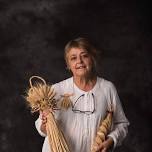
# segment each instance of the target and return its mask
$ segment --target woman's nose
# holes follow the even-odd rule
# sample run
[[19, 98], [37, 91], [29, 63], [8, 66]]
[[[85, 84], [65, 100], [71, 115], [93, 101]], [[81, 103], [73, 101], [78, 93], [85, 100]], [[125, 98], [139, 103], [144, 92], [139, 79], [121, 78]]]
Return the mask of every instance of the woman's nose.
[[81, 56], [80, 55], [77, 59], [78, 64], [79, 63], [83, 63], [81, 62], [83, 61]]

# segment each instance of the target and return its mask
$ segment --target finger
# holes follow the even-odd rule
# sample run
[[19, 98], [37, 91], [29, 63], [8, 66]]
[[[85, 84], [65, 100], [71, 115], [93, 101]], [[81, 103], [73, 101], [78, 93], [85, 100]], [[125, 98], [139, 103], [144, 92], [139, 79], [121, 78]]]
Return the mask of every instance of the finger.
[[41, 109], [39, 112], [40, 116], [43, 112]]
[[47, 116], [47, 113], [44, 111], [40, 111], [40, 118], [42, 119]]
[[46, 122], [47, 120], [48, 119], [44, 116], [43, 118], [42, 116], [42, 121]]
[[100, 152], [106, 152], [107, 150], [107, 148], [102, 148], [104, 149]]
[[92, 148], [94, 152], [95, 151], [98, 152], [99, 150], [99, 145], [96, 143], [95, 142]]
[[39, 116], [41, 120], [43, 116], [43, 112], [41, 111], [39, 111]]
[[40, 116], [41, 120], [45, 120], [47, 118], [43, 115]]
[[47, 120], [42, 120], [43, 125], [45, 123], [47, 123]]
[[103, 146], [102, 143], [101, 145], [97, 147], [96, 152], [106, 152], [106, 150]]
[[96, 149], [97, 152], [102, 152], [103, 146], [103, 144], [101, 144], [97, 146]]
[[47, 122], [47, 119], [42, 119], [42, 122], [45, 123]]
[[47, 118], [45, 114], [42, 114], [42, 119], [46, 119]]

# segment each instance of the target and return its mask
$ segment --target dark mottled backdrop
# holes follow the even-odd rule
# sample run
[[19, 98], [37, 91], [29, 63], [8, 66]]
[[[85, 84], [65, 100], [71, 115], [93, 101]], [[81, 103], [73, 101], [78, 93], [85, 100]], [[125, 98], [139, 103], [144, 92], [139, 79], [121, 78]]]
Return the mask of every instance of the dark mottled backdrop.
[[152, 36], [151, 11], [151, 5], [145, 0], [142, 1], [136, 0], [51, 0], [0, 0], [0, 152], [41, 152], [43, 138], [38, 135], [34, 126], [34, 122], [37, 118], [37, 114], [32, 115], [26, 106], [25, 101], [22, 96], [28, 86], [28, 79], [33, 75], [39, 75], [43, 77], [50, 83], [54, 83], [66, 78], [69, 76], [63, 57], [63, 50], [66, 43], [72, 39], [81, 36], [91, 39], [97, 48], [102, 51], [100, 59], [100, 66], [98, 67], [99, 75], [113, 82], [116, 86], [122, 102], [126, 114], [131, 124], [129, 130], [129, 134], [121, 147], [117, 148], [116, 152], [148, 152], [150, 147], [150, 141], [152, 137], [151, 133], [152, 105], [151, 87], [152, 83], [151, 58], [151, 40]]

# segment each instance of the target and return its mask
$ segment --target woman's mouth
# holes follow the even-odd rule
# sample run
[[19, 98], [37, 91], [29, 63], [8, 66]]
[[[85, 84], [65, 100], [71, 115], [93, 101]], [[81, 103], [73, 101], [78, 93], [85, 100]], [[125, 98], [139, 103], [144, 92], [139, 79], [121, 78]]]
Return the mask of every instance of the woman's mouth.
[[76, 69], [83, 69], [87, 67], [83, 65], [81, 66], [76, 67]]

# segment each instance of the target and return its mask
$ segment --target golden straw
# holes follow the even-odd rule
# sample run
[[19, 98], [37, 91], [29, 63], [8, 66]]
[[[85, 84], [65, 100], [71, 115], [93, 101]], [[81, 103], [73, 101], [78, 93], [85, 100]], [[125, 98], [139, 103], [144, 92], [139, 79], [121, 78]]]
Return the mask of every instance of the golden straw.
[[[31, 109], [32, 112], [42, 111], [46, 110], [51, 109], [50, 111], [53, 111], [53, 108], [55, 108], [57, 104], [57, 102], [54, 98], [55, 94], [55, 92], [51, 85], [47, 85], [44, 79], [38, 76], [33, 76], [29, 79], [30, 87], [27, 91], [26, 100]], [[60, 130], [57, 125], [57, 123], [52, 112], [50, 112], [47, 116], [47, 121], [46, 126], [47, 134], [49, 141], [51, 152], [70, 152], [65, 139], [62, 132]], [[42, 83], [38, 82], [34, 85], [33, 86], [32, 81], [34, 78], [38, 79], [42, 81]]]

